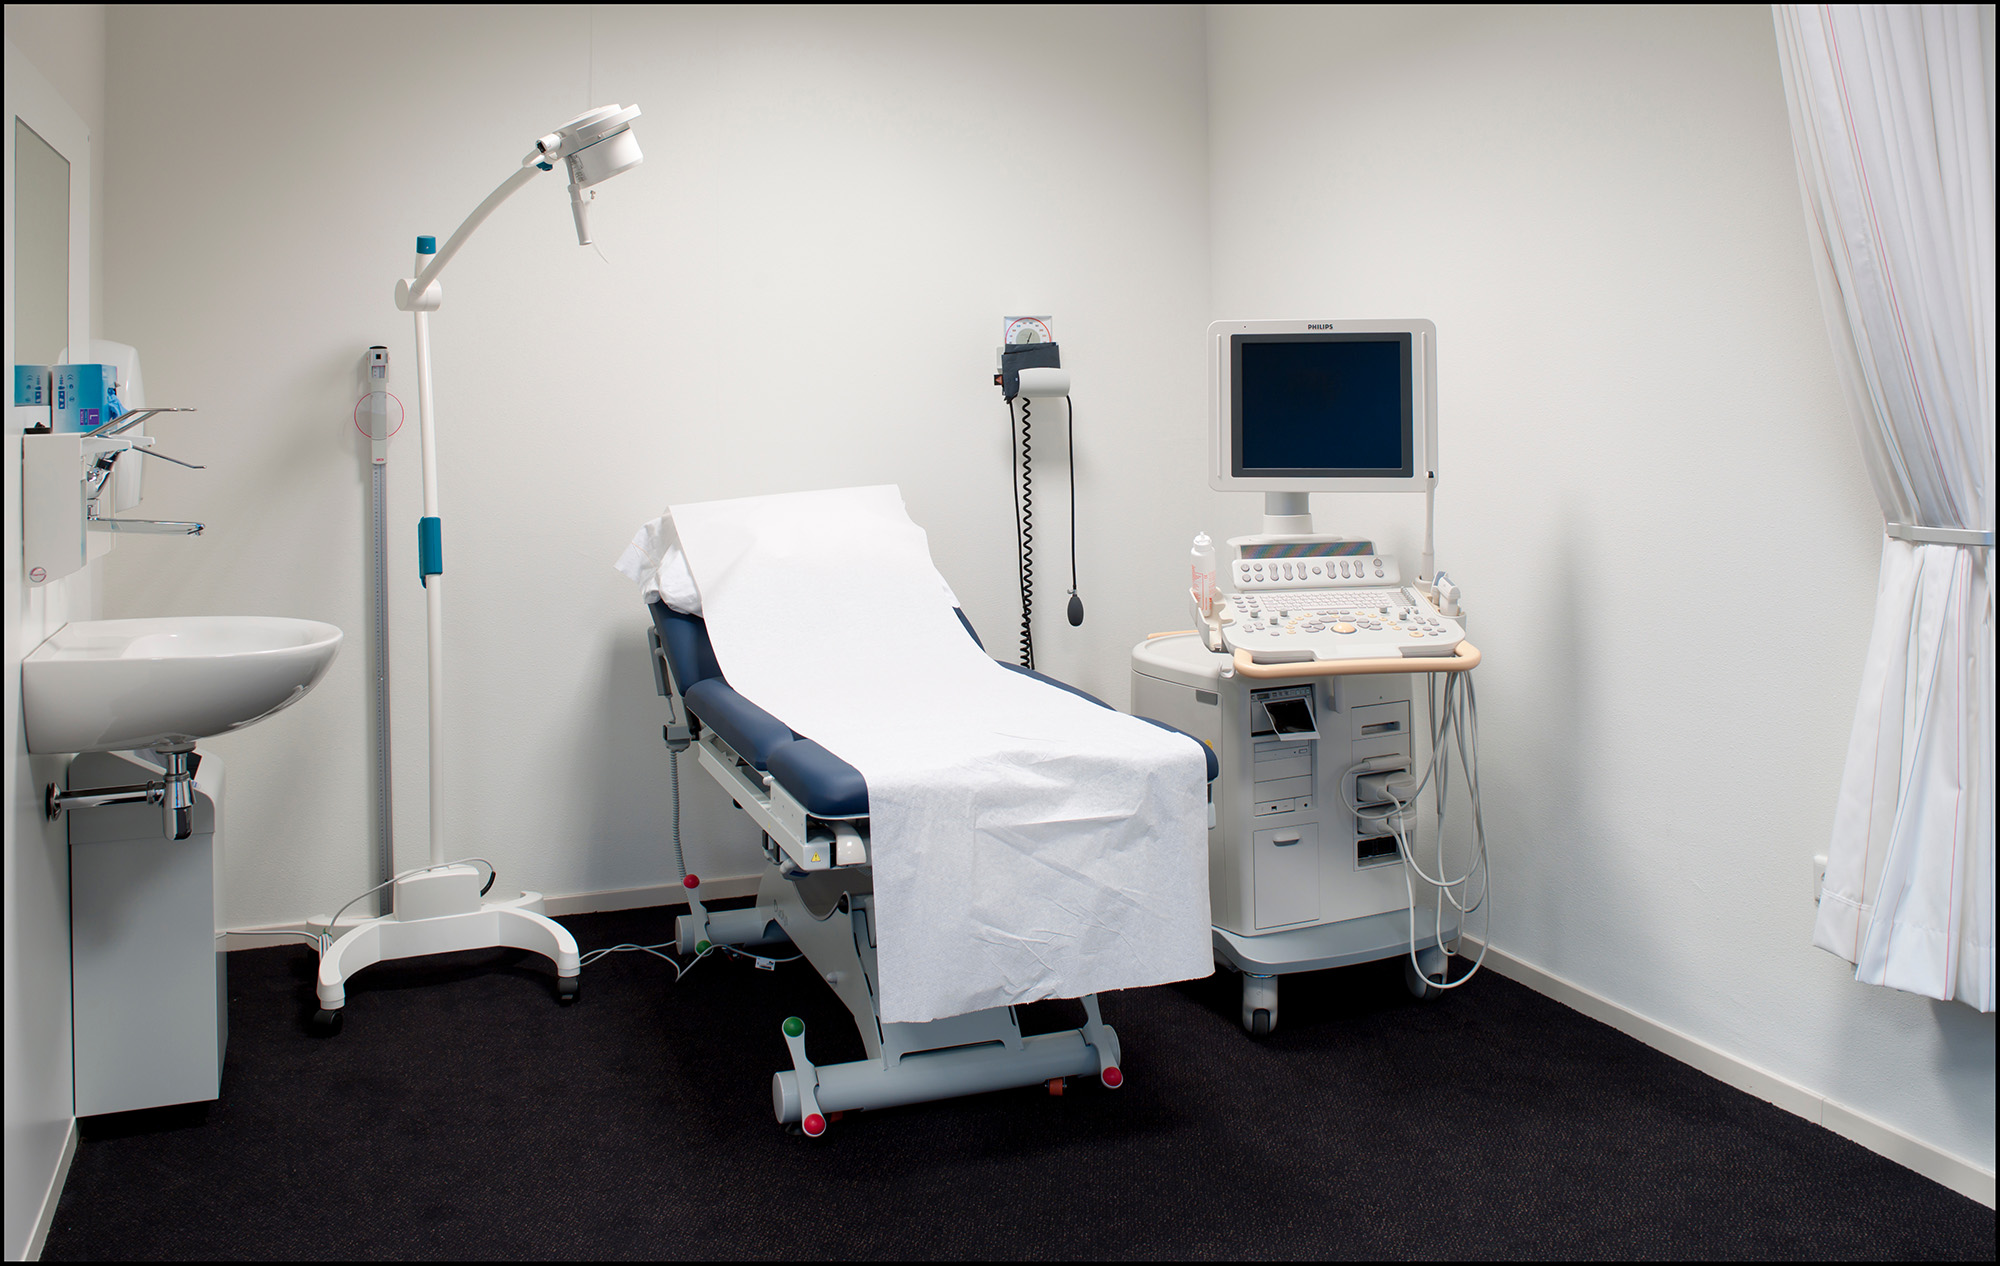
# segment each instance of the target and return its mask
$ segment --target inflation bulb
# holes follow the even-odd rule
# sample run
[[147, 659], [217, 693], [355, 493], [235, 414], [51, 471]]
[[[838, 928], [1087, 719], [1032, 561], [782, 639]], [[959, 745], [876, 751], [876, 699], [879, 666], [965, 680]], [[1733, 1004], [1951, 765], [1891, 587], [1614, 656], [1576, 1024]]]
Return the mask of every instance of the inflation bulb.
[[1073, 588], [1070, 592], [1067, 613], [1068, 622], [1073, 627], [1079, 627], [1084, 621], [1084, 607], [1079, 595]]

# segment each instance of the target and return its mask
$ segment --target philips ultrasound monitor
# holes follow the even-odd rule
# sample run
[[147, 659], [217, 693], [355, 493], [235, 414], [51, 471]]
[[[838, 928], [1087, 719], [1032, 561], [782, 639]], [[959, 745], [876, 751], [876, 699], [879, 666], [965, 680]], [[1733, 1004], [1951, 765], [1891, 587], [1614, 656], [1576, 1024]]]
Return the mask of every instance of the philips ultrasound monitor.
[[1210, 405], [1211, 487], [1217, 490], [1276, 493], [1425, 491], [1436, 479], [1435, 326], [1427, 320], [1299, 321], [1224, 321], [1210, 325]]

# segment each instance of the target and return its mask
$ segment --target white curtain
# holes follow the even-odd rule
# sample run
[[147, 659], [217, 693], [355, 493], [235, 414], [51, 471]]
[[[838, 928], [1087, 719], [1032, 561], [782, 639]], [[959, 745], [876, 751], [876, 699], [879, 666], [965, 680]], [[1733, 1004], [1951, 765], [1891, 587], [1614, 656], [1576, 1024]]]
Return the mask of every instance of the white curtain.
[[1799, 175], [1829, 334], [1886, 526], [1873, 626], [1839, 797], [1813, 943], [1854, 963], [1857, 980], [1994, 1009], [1994, 622], [1990, 580], [1994, 477], [1995, 249], [1993, 12], [1990, 6], [1779, 6], [1774, 13]]

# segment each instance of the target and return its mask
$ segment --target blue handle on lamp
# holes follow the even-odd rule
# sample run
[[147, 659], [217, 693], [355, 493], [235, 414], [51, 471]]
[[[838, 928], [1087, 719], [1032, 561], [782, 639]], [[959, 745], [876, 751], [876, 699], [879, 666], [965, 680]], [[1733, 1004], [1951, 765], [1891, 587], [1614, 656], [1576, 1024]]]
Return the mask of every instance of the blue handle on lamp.
[[418, 528], [418, 558], [420, 583], [426, 587], [428, 576], [442, 574], [441, 519], [435, 516], [420, 517]]

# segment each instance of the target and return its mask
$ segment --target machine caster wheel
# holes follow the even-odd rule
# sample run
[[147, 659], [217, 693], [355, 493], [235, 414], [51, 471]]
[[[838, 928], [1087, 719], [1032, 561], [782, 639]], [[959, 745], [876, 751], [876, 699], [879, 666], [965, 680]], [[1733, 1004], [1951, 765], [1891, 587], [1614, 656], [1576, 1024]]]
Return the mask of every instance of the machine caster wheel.
[[1251, 1035], [1262, 1038], [1269, 1035], [1275, 1028], [1279, 1005], [1278, 978], [1273, 975], [1261, 975], [1245, 972], [1242, 977], [1242, 1003], [1240, 1015], [1243, 1026]]
[[580, 984], [580, 977], [558, 977], [556, 981], [556, 997], [559, 1005], [566, 1006], [574, 1004], [579, 996]]
[[310, 1022], [311, 1031], [318, 1037], [329, 1038], [338, 1034], [342, 1030], [344, 1019], [344, 1009], [330, 1010], [322, 1008], [316, 1010]]
[[1061, 1097], [1065, 1092], [1065, 1078], [1053, 1078], [1048, 1080], [1047, 1085], [1048, 1093], [1052, 1096]]
[[1430, 1001], [1441, 997], [1445, 991], [1418, 972], [1417, 968], [1406, 955], [1403, 961], [1404, 982], [1412, 997], [1421, 1001]]

